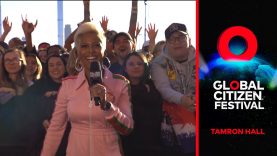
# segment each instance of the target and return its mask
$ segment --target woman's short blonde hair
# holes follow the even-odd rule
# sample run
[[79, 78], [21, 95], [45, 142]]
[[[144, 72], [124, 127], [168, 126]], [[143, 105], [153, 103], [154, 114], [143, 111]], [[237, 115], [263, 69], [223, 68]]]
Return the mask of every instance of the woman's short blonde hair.
[[106, 38], [103, 31], [94, 24], [91, 22], [86, 22], [82, 24], [81, 24], [78, 28], [74, 36], [74, 40], [75, 46], [78, 50], [79, 40], [80, 36], [86, 33], [95, 33], [99, 38], [101, 42], [102, 48], [102, 52], [104, 52], [106, 45]]

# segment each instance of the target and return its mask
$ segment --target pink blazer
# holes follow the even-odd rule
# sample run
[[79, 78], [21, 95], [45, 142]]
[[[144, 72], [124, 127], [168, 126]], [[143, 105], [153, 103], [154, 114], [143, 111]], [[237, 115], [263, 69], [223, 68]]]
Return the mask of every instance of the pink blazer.
[[[89, 86], [85, 76], [84, 71], [80, 72], [77, 76], [71, 76], [66, 78], [62, 81], [62, 85], [59, 91], [54, 112], [45, 138], [41, 156], [54, 156], [61, 141], [68, 119], [71, 123], [72, 127], [69, 137], [67, 152], [67, 156], [121, 156], [118, 133], [125, 135], [129, 134], [133, 128], [133, 123], [130, 96], [130, 88], [128, 80], [119, 75], [114, 75], [107, 69], [105, 69], [105, 74], [103, 82], [107, 89], [108, 94], [107, 98], [112, 104], [111, 110], [105, 111], [101, 110], [100, 106], [95, 106], [94, 101], [90, 99]], [[89, 107], [90, 102], [92, 102], [92, 107]]]

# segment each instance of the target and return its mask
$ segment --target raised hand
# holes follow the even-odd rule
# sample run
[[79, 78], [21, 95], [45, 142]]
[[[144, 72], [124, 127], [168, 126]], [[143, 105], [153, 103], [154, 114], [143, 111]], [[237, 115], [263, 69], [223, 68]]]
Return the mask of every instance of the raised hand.
[[148, 24], [148, 29], [146, 29], [149, 39], [155, 41], [158, 31], [157, 29], [156, 31], [155, 24], [153, 26], [150, 22], [150, 24]]
[[134, 42], [136, 42], [136, 38], [137, 38], [135, 33], [136, 33], [137, 16], [138, 14], [138, 0], [132, 0], [131, 14], [130, 19], [129, 27], [128, 32], [131, 36], [133, 38]]
[[37, 25], [38, 21], [37, 19], [35, 24], [28, 22], [27, 16], [26, 14], [25, 18], [24, 20], [22, 16], [21, 15], [22, 19], [22, 28], [25, 34], [29, 34], [33, 32]]
[[109, 29], [107, 29], [108, 27], [108, 23], [109, 19], [106, 17], [108, 16], [103, 16], [101, 22], [100, 20], [100, 24], [104, 32], [105, 32]]
[[13, 22], [9, 23], [8, 16], [4, 18], [3, 22], [3, 26], [4, 32], [9, 33], [12, 27], [12, 23]]
[[136, 40], [142, 28], [142, 27], [139, 26], [139, 23], [138, 23], [136, 28], [135, 31], [135, 40]]

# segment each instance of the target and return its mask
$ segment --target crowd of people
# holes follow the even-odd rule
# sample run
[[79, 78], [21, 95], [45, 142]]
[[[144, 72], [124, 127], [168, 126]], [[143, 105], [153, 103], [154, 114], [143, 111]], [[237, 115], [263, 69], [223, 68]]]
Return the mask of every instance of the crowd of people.
[[[34, 24], [28, 21], [27, 17], [22, 18], [22, 28], [26, 39], [25, 43], [16, 36], [6, 43], [5, 38], [13, 28], [7, 16], [3, 21], [4, 32], [1, 36], [0, 43], [0, 155], [7, 156], [56, 156], [74, 156], [78, 155], [87, 156], [95, 155], [100, 156], [135, 156], [139, 155], [150, 156], [154, 155], [161, 156], [195, 156], [195, 86], [196, 72], [195, 49], [191, 44], [186, 25], [181, 23], [171, 23], [165, 31], [165, 40], [155, 42], [158, 31], [155, 24], [149, 24], [147, 30], [149, 40], [145, 42], [139, 51], [136, 45], [136, 39], [141, 29], [137, 24], [137, 1], [133, 0], [131, 12], [130, 25], [128, 32], [120, 32], [108, 29], [108, 18], [104, 16], [100, 22], [102, 29], [97, 27], [90, 19], [89, 8], [89, 1], [83, 1], [84, 7], [84, 20], [78, 24], [78, 28], [66, 39], [64, 46], [58, 45], [51, 45], [46, 42], [41, 42], [37, 47], [32, 44], [32, 32], [36, 29], [37, 22]], [[96, 62], [99, 64], [100, 80], [96, 83], [92, 82], [91, 64]]]

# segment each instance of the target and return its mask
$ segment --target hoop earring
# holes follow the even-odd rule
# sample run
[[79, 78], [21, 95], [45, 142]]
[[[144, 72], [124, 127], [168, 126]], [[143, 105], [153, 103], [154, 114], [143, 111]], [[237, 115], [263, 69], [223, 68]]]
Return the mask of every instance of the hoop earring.
[[79, 63], [79, 59], [77, 58], [75, 62], [75, 70], [78, 72], [80, 72], [83, 68], [81, 64]]

